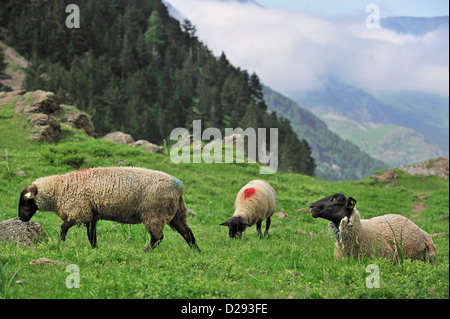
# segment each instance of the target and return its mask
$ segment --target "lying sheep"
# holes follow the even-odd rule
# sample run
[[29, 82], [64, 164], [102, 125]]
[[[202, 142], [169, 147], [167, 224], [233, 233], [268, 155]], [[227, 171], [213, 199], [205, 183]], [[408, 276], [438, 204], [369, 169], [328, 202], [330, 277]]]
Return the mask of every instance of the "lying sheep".
[[19, 203], [19, 218], [23, 221], [29, 221], [36, 211], [54, 211], [64, 222], [61, 227], [60, 238], [64, 242], [69, 229], [76, 224], [84, 223], [87, 228], [88, 237], [92, 247], [96, 248], [96, 225], [98, 220], [107, 220], [130, 224], [143, 223], [151, 236], [151, 241], [146, 250], [155, 248], [163, 239], [163, 229], [166, 223], [182, 235], [191, 248], [199, 250], [191, 230], [187, 225], [187, 210], [183, 197], [184, 186], [181, 181], [165, 173], [142, 168], [122, 167], [93, 168], [61, 175], [39, 178], [21, 192]]
[[276, 195], [274, 190], [267, 182], [260, 180], [253, 180], [243, 187], [238, 193], [235, 203], [235, 211], [232, 218], [219, 225], [230, 227], [229, 228], [229, 236], [234, 239], [237, 235], [240, 239], [243, 231], [245, 231], [248, 226], [257, 225], [257, 231], [261, 239], [262, 238], [261, 227], [262, 221], [267, 218], [266, 227], [264, 235], [267, 235], [271, 222], [271, 217], [275, 210]]
[[431, 262], [435, 262], [437, 255], [435, 246], [430, 235], [421, 229], [410, 220], [403, 216], [395, 214], [391, 214], [377, 217], [368, 220], [360, 219], [360, 214], [355, 207], [357, 201], [351, 197], [347, 199], [343, 194], [337, 194], [322, 199], [310, 205], [310, 210], [312, 217], [316, 218], [320, 217], [325, 219], [330, 220], [329, 229], [335, 233], [336, 239], [335, 250], [334, 254], [336, 259], [346, 256], [352, 256], [355, 258], [361, 255], [372, 257], [382, 257], [391, 259], [396, 262], [400, 262], [405, 258], [420, 260], [424, 260], [428, 258]]

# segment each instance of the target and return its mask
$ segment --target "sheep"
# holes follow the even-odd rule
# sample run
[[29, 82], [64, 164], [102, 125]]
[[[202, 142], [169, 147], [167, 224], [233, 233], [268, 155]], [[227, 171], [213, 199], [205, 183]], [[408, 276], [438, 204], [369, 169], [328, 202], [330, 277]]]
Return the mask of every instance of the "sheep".
[[219, 225], [229, 227], [229, 236], [235, 239], [237, 235], [241, 240], [242, 233], [247, 227], [252, 226], [256, 223], [258, 235], [262, 238], [261, 227], [262, 221], [266, 218], [266, 227], [264, 235], [268, 235], [268, 231], [271, 223], [271, 217], [275, 211], [276, 197], [275, 191], [267, 182], [260, 180], [253, 180], [246, 185], [238, 192], [235, 204], [235, 211], [231, 219], [230, 219]]
[[183, 198], [184, 184], [176, 178], [165, 173], [144, 168], [130, 167], [99, 167], [68, 173], [64, 175], [57, 175], [40, 178], [21, 191], [18, 210], [19, 218], [23, 221], [29, 221], [37, 210], [55, 212], [63, 221], [60, 233], [61, 240], [65, 241], [68, 230], [76, 224], [85, 224], [87, 229], [87, 235], [93, 249], [97, 246], [96, 227], [98, 220], [107, 220], [130, 224], [136, 224], [143, 223], [150, 234], [151, 240], [145, 251], [152, 250], [163, 240], [163, 229], [166, 223], [174, 230], [181, 234], [190, 247], [200, 251], [193, 234], [187, 223], [188, 212]]
[[353, 197], [348, 198], [342, 194], [338, 194], [326, 197], [310, 205], [310, 212], [313, 218], [321, 217], [330, 221], [329, 226], [330, 231], [334, 232], [336, 239], [334, 255], [336, 259], [346, 256], [351, 256], [355, 258], [361, 255], [369, 257], [379, 257], [392, 259], [392, 261], [400, 263], [406, 258], [417, 260], [428, 260], [434, 263], [437, 257], [436, 248], [430, 235], [421, 229], [409, 219], [403, 216], [396, 214], [390, 214], [373, 218], [368, 220], [364, 219], [360, 219], [360, 214], [355, 207], [357, 201]]

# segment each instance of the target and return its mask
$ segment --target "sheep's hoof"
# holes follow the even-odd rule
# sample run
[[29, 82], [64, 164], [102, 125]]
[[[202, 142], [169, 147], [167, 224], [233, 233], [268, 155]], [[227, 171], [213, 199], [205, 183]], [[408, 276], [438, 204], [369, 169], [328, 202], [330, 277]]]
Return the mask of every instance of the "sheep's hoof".
[[199, 245], [194, 244], [196, 245], [192, 245], [191, 248], [191, 249], [195, 249], [198, 253], [201, 253], [201, 251], [199, 247], [197, 246]]

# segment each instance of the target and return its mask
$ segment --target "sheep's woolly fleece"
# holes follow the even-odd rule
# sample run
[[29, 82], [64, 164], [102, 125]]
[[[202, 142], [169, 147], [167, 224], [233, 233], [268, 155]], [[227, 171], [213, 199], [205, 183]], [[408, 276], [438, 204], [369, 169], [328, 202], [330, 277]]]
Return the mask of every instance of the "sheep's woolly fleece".
[[243, 187], [238, 193], [235, 203], [235, 211], [232, 217], [241, 217], [251, 226], [256, 223], [272, 216], [275, 211], [276, 197], [275, 191], [267, 182], [260, 180], [253, 180]]
[[[63, 175], [58, 175], [40, 178], [33, 182], [37, 187], [38, 193], [35, 198], [37, 205], [41, 211], [54, 211], [64, 220], [75, 221], [79, 224], [89, 222], [95, 219], [110, 220], [128, 224], [143, 223], [147, 225], [152, 219], [152, 224], [158, 224], [161, 229], [173, 218], [177, 211], [184, 202], [181, 197], [184, 190], [183, 183], [174, 177], [162, 172], [142, 168], [126, 167], [115, 167], [111, 168], [94, 168], [73, 172]], [[92, 216], [98, 211], [99, 216]], [[182, 208], [185, 212], [187, 218], [187, 210]]]
[[422, 260], [428, 259], [433, 262], [437, 259], [436, 248], [430, 235], [421, 229], [414, 223], [406, 217], [396, 214], [392, 214], [376, 217], [372, 219], [360, 219], [360, 214], [355, 208], [352, 214], [349, 221], [347, 217], [342, 219], [338, 230], [331, 221], [328, 228], [336, 234], [335, 257], [338, 259], [344, 256], [352, 256], [356, 258], [360, 255], [364, 255], [370, 257], [382, 257], [391, 259], [398, 262], [400, 255], [399, 246], [402, 246], [403, 257], [411, 259]]

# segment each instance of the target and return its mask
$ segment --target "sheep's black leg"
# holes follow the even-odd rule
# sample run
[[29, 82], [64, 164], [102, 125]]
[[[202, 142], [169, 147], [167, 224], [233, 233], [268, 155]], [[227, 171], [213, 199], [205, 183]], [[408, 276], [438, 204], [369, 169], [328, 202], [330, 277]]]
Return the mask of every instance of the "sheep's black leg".
[[88, 238], [92, 247], [92, 248], [96, 248], [97, 244], [96, 233], [96, 227], [97, 221], [94, 221], [86, 223], [87, 232]]
[[163, 234], [161, 238], [158, 238], [151, 233], [150, 232], [151, 237], [151, 241], [147, 248], [145, 249], [146, 253], [147, 251], [155, 249], [157, 245], [158, 246], [160, 244], [164, 237], [164, 235]]
[[199, 252], [200, 252], [200, 250], [197, 244], [194, 236], [190, 228], [184, 223], [178, 220], [173, 219], [169, 224], [170, 227], [175, 230], [183, 237], [190, 247], [190, 248], [195, 249]]
[[69, 229], [77, 223], [74, 221], [64, 221], [64, 222], [61, 227], [60, 234], [60, 238], [63, 243], [66, 239], [66, 236]]
[[96, 248], [97, 247], [97, 243], [96, 230], [97, 221], [93, 221], [92, 223], [91, 221], [91, 235], [92, 239], [91, 244], [92, 248]]
[[262, 227], [262, 220], [260, 220], [256, 223], [256, 227], [259, 237], [262, 238], [261, 225]]
[[188, 226], [187, 228], [187, 232], [188, 230], [187, 236], [182, 236], [184, 237], [186, 241], [192, 249], [196, 249], [199, 252], [201, 252], [197, 244], [194, 236], [190, 228]]
[[264, 236], [267, 236], [268, 234], [269, 229], [271, 224], [271, 218], [269, 218], [271, 217], [267, 218], [266, 222], [266, 226]]

